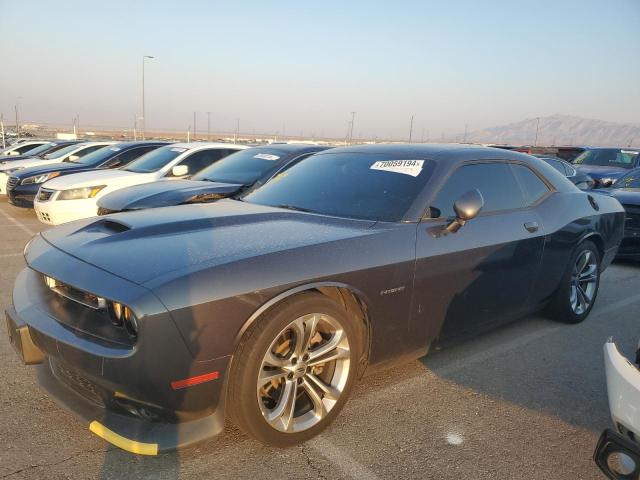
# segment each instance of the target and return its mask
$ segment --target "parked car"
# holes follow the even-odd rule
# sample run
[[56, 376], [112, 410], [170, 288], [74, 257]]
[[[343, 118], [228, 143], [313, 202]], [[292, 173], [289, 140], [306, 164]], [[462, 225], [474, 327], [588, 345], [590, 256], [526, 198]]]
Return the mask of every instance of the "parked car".
[[84, 142], [84, 140], [70, 140], [68, 141], [51, 141], [34, 148], [27, 153], [19, 155], [7, 156], [0, 156], [0, 165], [6, 165], [14, 161], [36, 158], [44, 158], [45, 155], [52, 153], [65, 147], [72, 144], [76, 144]]
[[[104, 148], [99, 149], [79, 158], [67, 160], [23, 169], [14, 172], [9, 178], [6, 184], [9, 203], [19, 207], [33, 208], [34, 199], [41, 184], [49, 180], [71, 174], [99, 169], [106, 169], [119, 168], [125, 166], [142, 155], [169, 143], [154, 141], [117, 143]], [[43, 192], [41, 200], [46, 200], [46, 192]]]
[[564, 175], [575, 185], [582, 190], [588, 190], [594, 188], [595, 182], [590, 176], [582, 172], [577, 171], [569, 162], [556, 157], [545, 155], [539, 155], [537, 154], [532, 156], [534, 156], [543, 160]]
[[611, 263], [622, 237], [624, 212], [617, 200], [580, 191], [549, 164], [525, 154], [483, 147], [415, 144], [356, 146], [332, 149], [309, 156], [266, 184], [235, 199], [114, 214], [75, 222], [41, 232], [25, 249], [26, 268], [17, 277], [7, 318], [11, 340], [25, 364], [38, 364], [39, 383], [62, 404], [84, 418], [92, 432], [128, 451], [150, 455], [196, 442], [221, 432], [228, 416], [248, 434], [271, 445], [284, 446], [305, 441], [325, 428], [343, 407], [357, 378], [366, 370], [421, 356], [433, 348], [546, 307], [555, 320], [577, 324], [587, 317], [596, 300], [601, 272]]
[[625, 224], [624, 237], [618, 252], [617, 258], [640, 259], [640, 168], [631, 171], [616, 181], [611, 188], [603, 189], [597, 189], [596, 192], [608, 195], [618, 200], [622, 205], [625, 210], [626, 219]]
[[596, 188], [601, 187], [607, 187], [613, 184], [617, 179], [626, 174], [629, 169], [640, 167], [640, 150], [629, 148], [587, 148], [584, 152], [574, 159], [573, 164], [578, 170], [591, 176], [596, 182]]
[[164, 178], [178, 179], [197, 172], [232, 153], [249, 147], [241, 145], [218, 143], [203, 143], [196, 142], [170, 145], [153, 150], [121, 169], [105, 171], [94, 171], [75, 174], [50, 180], [41, 186], [42, 195], [38, 194], [34, 202], [34, 208], [39, 220], [47, 224], [54, 225], [97, 215], [97, 202], [105, 195], [125, 187], [158, 181]]
[[18, 156], [29, 152], [29, 151], [34, 149], [49, 142], [48, 140], [30, 140], [10, 145], [10, 146], [0, 150], [0, 160], [4, 157]]
[[328, 147], [304, 144], [280, 144], [271, 146], [256, 147], [234, 153], [202, 170], [189, 179], [169, 181], [165, 180], [124, 188], [104, 196], [98, 202], [98, 214], [102, 215], [124, 211], [136, 210], [191, 203], [205, 203], [229, 197], [249, 188], [259, 186], [296, 163], [314, 153], [327, 149]]
[[83, 142], [69, 145], [52, 153], [48, 153], [42, 157], [31, 157], [21, 160], [14, 161], [0, 165], [0, 194], [7, 194], [7, 183], [10, 176], [23, 169], [33, 167], [55, 163], [64, 162], [68, 160], [77, 160], [83, 156], [112, 144], [116, 142]]
[[636, 479], [640, 477], [640, 374], [638, 363], [640, 359], [640, 348], [636, 353], [636, 357], [633, 362], [621, 354], [613, 340], [609, 338], [604, 347], [605, 368], [610, 412], [615, 429], [606, 429], [602, 434], [597, 444], [594, 455], [594, 459], [601, 470], [610, 479], [621, 480]]

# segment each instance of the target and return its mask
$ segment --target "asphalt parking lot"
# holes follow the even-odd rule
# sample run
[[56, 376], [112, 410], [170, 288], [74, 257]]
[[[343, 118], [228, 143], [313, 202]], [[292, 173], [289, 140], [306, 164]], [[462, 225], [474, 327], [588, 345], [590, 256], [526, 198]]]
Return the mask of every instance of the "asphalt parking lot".
[[[631, 356], [640, 333], [637, 324], [640, 311], [640, 264], [616, 263], [603, 274], [599, 296], [591, 316], [580, 326], [559, 325], [540, 317], [529, 318], [405, 365], [364, 378], [339, 418], [324, 434], [302, 446], [277, 451], [255, 442], [230, 425], [224, 435], [191, 448], [155, 457], [136, 457], [109, 445], [89, 432], [88, 428], [53, 403], [36, 385], [34, 369], [20, 365], [3, 330], [0, 337], [0, 479], [113, 478], [262, 478], [381, 479], [385, 478], [490, 479], [580, 479], [603, 478], [591, 458], [599, 433], [610, 424], [602, 359], [602, 344], [612, 335], [626, 354]], [[10, 302], [14, 279], [24, 264], [21, 250], [31, 236], [45, 227], [36, 221], [33, 211], [15, 208], [0, 199], [0, 306], [3, 310]]]

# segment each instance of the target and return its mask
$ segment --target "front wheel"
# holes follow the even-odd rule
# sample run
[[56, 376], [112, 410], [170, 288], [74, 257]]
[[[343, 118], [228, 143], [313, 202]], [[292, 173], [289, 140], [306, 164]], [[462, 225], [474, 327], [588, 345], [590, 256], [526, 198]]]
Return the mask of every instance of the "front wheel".
[[587, 317], [593, 307], [598, 293], [600, 276], [600, 254], [595, 244], [590, 241], [584, 241], [576, 248], [571, 257], [564, 276], [549, 309], [552, 319], [566, 323], [580, 323]]
[[360, 331], [339, 304], [321, 294], [305, 293], [286, 301], [269, 311], [249, 329], [235, 352], [229, 383], [229, 405], [232, 418], [241, 429], [258, 440], [276, 446], [288, 446], [302, 442], [319, 433], [332, 421], [346, 402], [355, 379], [360, 346]]

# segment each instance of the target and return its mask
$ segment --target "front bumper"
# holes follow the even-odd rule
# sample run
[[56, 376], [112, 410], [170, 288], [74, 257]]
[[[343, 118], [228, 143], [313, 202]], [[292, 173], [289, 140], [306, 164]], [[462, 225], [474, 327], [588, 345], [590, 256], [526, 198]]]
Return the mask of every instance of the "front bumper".
[[605, 367], [609, 405], [613, 422], [618, 428], [622, 427], [636, 435], [640, 435], [640, 370], [621, 354], [613, 341], [609, 339], [604, 347]]
[[[52, 248], [44, 249], [44, 239], [36, 237], [27, 254], [28, 264], [57, 278], [63, 278], [70, 272], [96, 294], [129, 302], [133, 310], [151, 312], [139, 317], [140, 333], [137, 343], [128, 346], [108, 341], [89, 331], [89, 326], [100, 320], [96, 313], [83, 314], [67, 300], [50, 291], [43, 282], [41, 274], [30, 268], [24, 269], [17, 278], [14, 293], [14, 308], [7, 310], [7, 326], [15, 348], [24, 363], [40, 363], [37, 367], [39, 383], [59, 404], [79, 417], [97, 435], [123, 449], [137, 454], [153, 454], [186, 446], [221, 433], [224, 425], [224, 386], [229, 356], [203, 362], [195, 362], [166, 309], [153, 296], [145, 295], [143, 301], [134, 299], [143, 291], [142, 287], [128, 283]], [[218, 373], [209, 381], [184, 384], [183, 380], [202, 377], [209, 372]]]
[[27, 185], [18, 185], [11, 189], [7, 189], [8, 202], [15, 206], [30, 208], [33, 208], [34, 200], [39, 188], [39, 184], [31, 184]]
[[0, 194], [2, 194], [6, 195], [7, 193], [7, 182], [10, 176], [3, 172], [0, 172]]
[[607, 429], [602, 434], [599, 440], [594, 453], [594, 460], [603, 473], [611, 480], [623, 480], [638, 479], [640, 475], [640, 445], [634, 441], [611, 430]]
[[96, 199], [60, 200], [55, 200], [57, 193], [50, 200], [44, 201], [40, 201], [36, 198], [33, 205], [38, 218], [43, 223], [51, 225], [56, 225], [90, 217], [97, 216], [97, 208]]

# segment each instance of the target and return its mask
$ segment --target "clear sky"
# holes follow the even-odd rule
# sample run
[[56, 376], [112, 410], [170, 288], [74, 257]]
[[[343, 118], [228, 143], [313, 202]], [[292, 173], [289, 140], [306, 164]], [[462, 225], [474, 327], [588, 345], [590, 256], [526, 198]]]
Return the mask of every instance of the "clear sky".
[[8, 122], [18, 96], [22, 118], [28, 122], [70, 123], [77, 113], [83, 126], [130, 126], [141, 111], [141, 56], [146, 54], [157, 57], [146, 66], [147, 128], [187, 129], [198, 111], [198, 130], [206, 130], [206, 112], [211, 111], [212, 130], [233, 130], [239, 117], [241, 132], [285, 132], [344, 137], [351, 111], [356, 111], [354, 136], [404, 138], [408, 133], [410, 115], [415, 115], [414, 136], [425, 129], [432, 138], [463, 131], [467, 123], [472, 130], [533, 117], [560, 113], [620, 122], [640, 123], [640, 0], [524, 0], [324, 1], [320, 2], [280, 1], [84, 1], [0, 0], [0, 110]]

